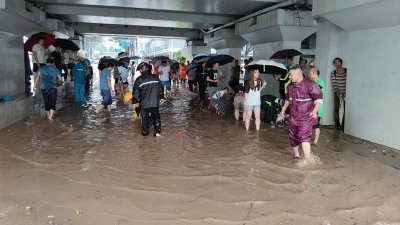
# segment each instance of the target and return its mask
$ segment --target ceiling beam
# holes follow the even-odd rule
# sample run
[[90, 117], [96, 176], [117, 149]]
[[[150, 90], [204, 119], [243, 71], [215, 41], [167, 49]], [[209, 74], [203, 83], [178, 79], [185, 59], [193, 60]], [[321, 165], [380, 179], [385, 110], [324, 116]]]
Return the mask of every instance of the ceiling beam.
[[199, 31], [187, 29], [170, 29], [158, 27], [151, 28], [145, 27], [116, 26], [105, 25], [89, 24], [79, 23], [78, 25], [74, 24], [70, 27], [74, 28], [77, 33], [82, 34], [97, 34], [120, 35], [133, 35], [138, 36], [159, 37], [182, 38], [196, 38], [201, 35]]
[[166, 21], [177, 21], [195, 23], [201, 22], [207, 24], [223, 24], [231, 21], [233, 18], [229, 16], [213, 15], [201, 13], [176, 12], [168, 11], [164, 11], [149, 9], [140, 9], [122, 8], [112, 7], [90, 6], [78, 6], [56, 5], [47, 5], [45, 9], [46, 12], [51, 14], [66, 15], [86, 15], [106, 17], [111, 17], [131, 19], [139, 18], [140, 19], [148, 19]]

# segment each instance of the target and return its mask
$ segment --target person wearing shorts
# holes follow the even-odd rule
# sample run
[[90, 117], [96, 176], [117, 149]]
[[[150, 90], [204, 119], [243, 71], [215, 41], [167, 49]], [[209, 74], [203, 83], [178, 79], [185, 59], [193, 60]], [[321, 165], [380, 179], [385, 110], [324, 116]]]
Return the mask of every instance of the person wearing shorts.
[[39, 39], [37, 44], [33, 45], [32, 49], [32, 53], [33, 69], [34, 74], [37, 74], [40, 67], [46, 66], [46, 50], [44, 47], [44, 39]]
[[249, 81], [246, 86], [245, 95], [245, 102], [244, 106], [246, 115], [245, 122], [245, 127], [248, 132], [250, 125], [250, 121], [253, 111], [255, 115], [255, 121], [256, 129], [258, 132], [260, 128], [261, 94], [261, 90], [265, 88], [266, 84], [266, 82], [261, 81], [260, 76], [259, 70], [258, 69], [254, 69], [250, 71], [250, 77]]
[[[240, 112], [241, 109], [244, 110], [245, 94], [244, 92], [239, 92], [235, 94], [233, 105], [234, 105], [234, 111], [235, 119], [238, 120], [239, 120]], [[246, 113], [243, 113], [243, 121], [245, 121], [245, 117]]]

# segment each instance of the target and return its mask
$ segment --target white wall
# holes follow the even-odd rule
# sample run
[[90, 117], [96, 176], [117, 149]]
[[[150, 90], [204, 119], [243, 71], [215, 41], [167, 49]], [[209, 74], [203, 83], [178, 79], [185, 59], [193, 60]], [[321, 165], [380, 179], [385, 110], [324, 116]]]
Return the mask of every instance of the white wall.
[[400, 26], [376, 29], [350, 32], [348, 34], [347, 46], [343, 47], [343, 56], [349, 69], [347, 85], [346, 122], [345, 132], [351, 135], [394, 148], [400, 149], [400, 93], [399, 89], [400, 80], [399, 55]]
[[20, 36], [0, 31], [0, 40], [1, 46], [6, 46], [0, 49], [0, 54], [3, 56], [0, 62], [0, 96], [7, 95], [24, 95], [25, 91], [25, 80], [24, 57], [24, 53], [23, 51], [24, 47], [23, 40], [22, 36]]
[[[321, 124], [326, 125], [334, 125], [334, 112], [333, 114], [334, 95], [332, 85], [330, 78], [330, 74], [335, 68], [332, 62], [334, 58], [338, 57], [342, 58], [344, 67], [348, 67], [348, 63], [347, 56], [343, 54], [343, 49], [346, 49], [348, 43], [347, 39], [348, 33], [334, 24], [326, 20], [319, 20], [317, 28], [316, 58], [317, 65], [320, 70], [320, 78], [325, 81], [326, 88], [326, 92], [324, 98], [324, 116], [322, 119]], [[348, 68], [350, 74], [351, 72], [351, 68]]]

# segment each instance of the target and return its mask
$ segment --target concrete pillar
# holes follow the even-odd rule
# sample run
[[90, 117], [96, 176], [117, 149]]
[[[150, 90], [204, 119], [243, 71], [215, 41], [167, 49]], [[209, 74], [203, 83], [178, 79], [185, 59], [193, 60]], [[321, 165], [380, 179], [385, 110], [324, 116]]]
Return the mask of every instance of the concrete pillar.
[[[282, 9], [279, 9], [260, 15], [255, 18], [243, 21], [237, 24], [235, 28], [236, 33], [254, 45], [253, 56], [254, 60], [264, 59], [268, 59], [277, 51], [285, 49], [295, 49], [301, 51], [301, 42], [306, 38], [316, 32], [316, 25], [313, 20], [311, 12], [302, 11], [298, 15], [293, 11]], [[263, 90], [263, 95], [268, 94], [276, 96], [279, 96], [279, 84], [272, 75], [261, 74], [261, 78], [267, 82], [267, 88]], [[300, 57], [295, 57], [293, 62], [297, 63]]]
[[[220, 67], [220, 71], [225, 75], [224, 78], [220, 79], [220, 81], [218, 85], [219, 87], [219, 89], [224, 89], [223, 88], [228, 86], [228, 83], [231, 79], [233, 71], [232, 68], [234, 64], [234, 62], [230, 63], [229, 63]], [[218, 54], [224, 54], [229, 55], [240, 61], [241, 55], [241, 48], [225, 48], [223, 49], [217, 49], [216, 52]]]
[[[235, 29], [222, 29], [210, 34], [206, 35], [204, 38], [207, 45], [215, 49], [217, 54], [224, 54], [229, 55], [240, 61], [241, 59], [241, 50], [243, 46], [248, 42], [240, 36], [235, 34]], [[226, 87], [231, 78], [233, 72], [232, 68], [234, 64], [234, 62], [227, 64], [220, 67], [220, 71], [225, 75], [224, 78], [221, 78], [219, 84], [219, 89]]]
[[325, 114], [321, 121], [321, 124], [326, 125], [334, 125], [333, 109], [334, 95], [331, 81], [330, 74], [335, 68], [332, 63], [333, 59], [341, 55], [338, 51], [338, 46], [341, 45], [339, 36], [345, 31], [334, 24], [326, 20], [321, 18], [318, 22], [317, 31], [317, 36], [316, 59], [317, 65], [320, 69], [320, 78], [325, 81], [326, 88], [326, 92], [324, 98], [324, 112]]
[[[279, 41], [277, 42], [266, 43], [258, 44], [254, 45], [253, 56], [254, 60], [266, 59], [270, 59], [271, 56], [276, 52], [283, 49], [295, 49], [300, 51], [301, 45], [301, 41]], [[267, 82], [267, 88], [266, 88], [262, 91], [262, 95], [268, 94], [269, 95], [273, 95], [279, 97], [279, 82], [275, 80], [275, 76], [268, 74], [263, 74], [262, 73], [261, 78]], [[293, 62], [298, 62], [299, 58], [300, 57], [295, 57]]]
[[187, 42], [187, 46], [185, 46], [182, 50], [182, 54], [186, 59], [191, 60], [195, 54], [210, 54], [211, 52], [211, 47], [207, 46], [207, 44], [202, 40], [190, 40], [188, 41]]

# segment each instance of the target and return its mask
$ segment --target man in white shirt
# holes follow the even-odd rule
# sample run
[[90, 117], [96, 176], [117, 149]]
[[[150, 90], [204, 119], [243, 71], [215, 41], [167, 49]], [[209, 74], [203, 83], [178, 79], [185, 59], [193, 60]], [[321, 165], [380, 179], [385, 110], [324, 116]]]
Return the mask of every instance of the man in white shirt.
[[40, 67], [46, 65], [46, 51], [44, 47], [44, 39], [39, 39], [38, 43], [36, 44], [32, 47], [33, 59], [33, 71], [35, 75]]
[[169, 65], [168, 67], [166, 61], [163, 61], [161, 67], [159, 67], [158, 72], [160, 79], [161, 82], [164, 88], [164, 95], [167, 96], [168, 90], [171, 90], [171, 85], [169, 77], [170, 69]]

